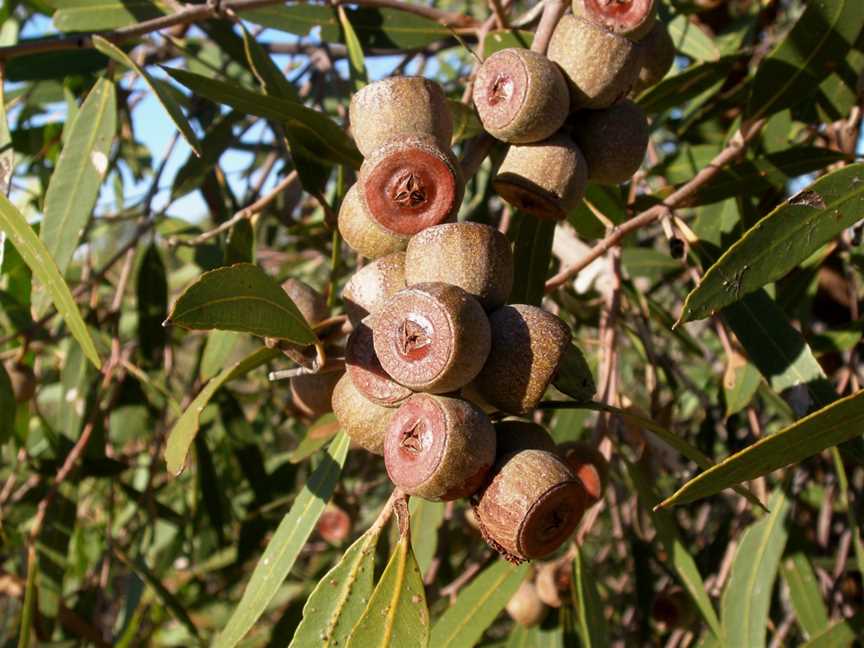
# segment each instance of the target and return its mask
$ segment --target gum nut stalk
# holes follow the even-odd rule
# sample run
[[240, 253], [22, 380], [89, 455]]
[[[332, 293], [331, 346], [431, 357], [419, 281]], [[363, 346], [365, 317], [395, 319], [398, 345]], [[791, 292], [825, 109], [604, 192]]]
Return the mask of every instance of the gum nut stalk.
[[535, 144], [511, 145], [493, 181], [493, 187], [500, 196], [514, 207], [539, 218], [560, 220], [566, 217], [567, 212], [575, 208], [584, 196], [587, 184], [588, 168], [584, 155], [572, 138], [562, 130], [546, 140]]
[[585, 19], [609, 31], [625, 37], [635, 42], [640, 41], [646, 37], [657, 22], [657, 9], [655, 0], [573, 0], [572, 7], [574, 15]]
[[489, 418], [472, 404], [461, 399], [427, 394], [414, 394], [402, 405], [390, 421], [385, 442], [385, 464], [391, 481], [408, 494], [435, 501], [448, 501], [472, 495], [480, 488], [495, 460], [495, 433]]
[[396, 407], [402, 402], [411, 396], [411, 390], [394, 381], [383, 369], [375, 352], [373, 341], [373, 331], [371, 325], [373, 315], [358, 324], [348, 338], [345, 351], [345, 358], [346, 370], [351, 379], [354, 386], [365, 398], [379, 405], [391, 408]]
[[375, 318], [373, 329], [375, 350], [383, 368], [397, 382], [415, 391], [445, 393], [457, 390], [475, 378], [488, 357], [490, 346], [489, 321], [479, 302], [459, 287], [441, 283], [427, 283], [414, 285], [394, 295]]
[[558, 66], [543, 55], [527, 49], [509, 48], [493, 53], [481, 66], [473, 87], [473, 100], [484, 129], [497, 139], [511, 143], [529, 143], [543, 140], [555, 133], [563, 124], [569, 112], [569, 92], [565, 78]]
[[349, 116], [352, 134], [359, 150], [365, 158], [389, 142], [416, 135], [430, 136], [442, 150], [450, 147], [453, 133], [453, 121], [446, 97], [440, 85], [434, 81], [415, 76], [395, 76], [369, 84], [352, 96], [349, 107]]
[[436, 225], [413, 236], [406, 250], [405, 275], [407, 285], [432, 282], [441, 282], [458, 286], [477, 299], [486, 310], [494, 309], [506, 303], [513, 286], [513, 256], [509, 242], [506, 237], [496, 229], [484, 224], [469, 222]]
[[351, 439], [354, 444], [374, 454], [383, 455], [384, 451], [384, 439], [387, 426], [395, 410], [378, 405], [365, 398], [355, 387], [346, 372], [338, 382], [334, 390], [332, 400], [332, 409], [341, 427]]
[[362, 256], [375, 259], [406, 249], [409, 237], [396, 235], [381, 228], [371, 217], [367, 207], [360, 183], [355, 183], [346, 194], [341, 205], [338, 217], [338, 228], [342, 237], [351, 248]]
[[361, 186], [369, 216], [382, 229], [397, 237], [409, 237], [431, 226], [454, 220], [461, 204], [464, 192], [464, 183], [458, 162], [449, 148], [443, 149], [429, 136], [413, 136], [395, 140], [376, 149], [365, 159], [359, 172], [358, 182]]
[[565, 15], [558, 23], [550, 41], [547, 53], [548, 58], [558, 64], [569, 81], [571, 110], [586, 108], [602, 109], [609, 106], [628, 94], [636, 81], [642, 64], [642, 51], [637, 44], [626, 38], [612, 33], [585, 20], [571, 15]]
[[406, 287], [405, 272], [405, 252], [395, 252], [365, 265], [353, 275], [345, 285], [342, 294], [346, 313], [351, 323], [355, 326], [368, 315], [378, 312], [383, 305], [393, 294]]
[[631, 179], [643, 162], [649, 142], [649, 127], [647, 119], [641, 108], [632, 101], [626, 99], [605, 110], [588, 110], [578, 113], [574, 121], [573, 136], [584, 155], [588, 165], [590, 181], [598, 184], [615, 185], [623, 183]]

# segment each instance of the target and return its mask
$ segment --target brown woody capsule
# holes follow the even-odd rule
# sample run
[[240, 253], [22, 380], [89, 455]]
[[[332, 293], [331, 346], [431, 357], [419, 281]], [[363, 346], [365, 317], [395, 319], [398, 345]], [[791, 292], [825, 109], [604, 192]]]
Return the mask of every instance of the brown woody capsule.
[[28, 365], [21, 363], [14, 363], [10, 362], [4, 366], [10, 381], [12, 390], [16, 403], [22, 403], [30, 401], [35, 394], [37, 385], [37, 380], [33, 369]]
[[345, 358], [346, 370], [351, 379], [354, 386], [365, 398], [379, 405], [386, 407], [396, 407], [411, 395], [411, 390], [395, 382], [383, 369], [375, 352], [373, 341], [373, 331], [370, 325], [370, 317], [358, 325], [348, 338], [345, 351]]
[[373, 151], [365, 160], [360, 169], [358, 182], [362, 187], [369, 216], [383, 229], [395, 236], [411, 236], [430, 226], [453, 220], [461, 204], [464, 188], [460, 167], [452, 151], [440, 147], [432, 138], [417, 136], [393, 141]]
[[407, 288], [393, 296], [374, 319], [374, 347], [383, 368], [394, 380], [415, 391], [445, 393], [457, 390], [475, 378], [486, 360], [490, 346], [489, 322], [479, 302], [459, 287], [441, 283], [426, 283]]
[[384, 454], [387, 471], [392, 482], [408, 494], [436, 501], [448, 501], [472, 495], [479, 489], [495, 460], [495, 431], [488, 417], [476, 407], [461, 399], [425, 394], [415, 394], [402, 405], [390, 421], [387, 432]]
[[574, 15], [585, 19], [611, 32], [624, 36], [633, 41], [640, 41], [648, 34], [656, 23], [656, 0], [573, 0], [572, 7]]
[[312, 326], [328, 318], [330, 313], [326, 300], [322, 294], [304, 282], [293, 278], [288, 278], [282, 284], [282, 288], [292, 300], [308, 323]]
[[566, 597], [571, 587], [571, 570], [569, 562], [561, 563], [557, 562], [545, 563], [538, 568], [535, 583], [539, 599], [552, 608], [560, 608], [563, 602], [562, 593]]
[[327, 542], [334, 545], [342, 544], [350, 534], [352, 525], [351, 519], [347, 512], [334, 504], [328, 504], [318, 521], [316, 529], [323, 539]]
[[430, 227], [414, 236], [409, 243], [405, 258], [405, 277], [408, 286], [430, 282], [441, 282], [458, 286], [477, 299], [486, 310], [494, 309], [506, 303], [511, 291], [513, 282], [513, 257], [509, 243], [504, 235], [496, 229], [480, 223], [462, 222]]
[[559, 68], [543, 55], [526, 49], [510, 48], [493, 53], [482, 65], [473, 86], [473, 100], [484, 128], [497, 139], [512, 143], [527, 143], [540, 141], [552, 135], [562, 126], [569, 112], [569, 92], [565, 78]]
[[296, 376], [290, 379], [290, 386], [293, 404], [301, 413], [310, 418], [317, 418], [332, 411], [331, 401], [334, 389], [344, 372], [340, 371], [330, 371], [321, 373]]
[[587, 442], [568, 442], [558, 446], [558, 452], [564, 459], [582, 483], [589, 500], [589, 505], [601, 500], [607, 484], [609, 468], [607, 460], [597, 448]]
[[341, 427], [356, 445], [374, 454], [383, 455], [384, 451], [384, 439], [387, 426], [395, 410], [378, 405], [365, 398], [354, 386], [347, 372], [338, 382], [334, 390], [332, 400], [332, 409]]
[[362, 256], [372, 259], [376, 259], [405, 249], [409, 236], [398, 236], [386, 231], [375, 223], [367, 208], [360, 182], [353, 185], [346, 194], [341, 205], [338, 217], [338, 228], [341, 235], [348, 245]]
[[506, 457], [492, 468], [492, 479], [476, 497], [475, 512], [481, 525], [481, 531], [489, 544], [506, 558], [514, 562], [546, 556], [559, 547], [576, 528], [584, 510], [584, 496], [582, 487], [569, 468], [557, 455], [541, 450], [524, 450]]
[[416, 135], [425, 135], [433, 137], [441, 149], [450, 148], [453, 131], [452, 117], [443, 91], [439, 83], [420, 77], [403, 76], [388, 78], [368, 85], [352, 96], [349, 108], [349, 115], [352, 133], [358, 148], [365, 157], [389, 142]]
[[623, 100], [608, 109], [581, 112], [576, 116], [573, 134], [587, 161], [589, 173], [589, 180], [598, 184], [614, 185], [629, 181], [642, 163], [647, 149], [649, 137], [649, 127], [647, 119], [641, 108], [631, 100]]
[[667, 28], [663, 23], [657, 22], [653, 28], [639, 45], [642, 50], [642, 63], [638, 78], [633, 89], [633, 94], [638, 94], [660, 82], [666, 75], [674, 63], [676, 52], [676, 48]]
[[346, 284], [342, 293], [346, 313], [351, 323], [355, 326], [367, 316], [378, 311], [393, 294], [406, 287], [405, 274], [405, 252], [396, 252], [380, 258], [366, 265], [355, 273]]
[[507, 305], [489, 315], [492, 338], [492, 342], [488, 359], [473, 383], [473, 387], [485, 401], [502, 411], [517, 415], [523, 415], [534, 409], [542, 397], [555, 374], [571, 337], [569, 329], [561, 319], [537, 307], [526, 305]]
[[587, 183], [588, 170], [585, 158], [576, 143], [565, 133], [560, 132], [540, 143], [524, 145], [511, 145], [493, 181], [494, 190], [505, 200], [518, 209], [543, 219], [563, 219], [568, 211], [576, 207], [584, 195]]
[[598, 109], [610, 106], [630, 91], [638, 76], [642, 60], [642, 50], [629, 39], [612, 33], [585, 20], [571, 15], [565, 15], [558, 24], [550, 40], [547, 57], [559, 65], [570, 83], [571, 109], [591, 108]]
[[548, 610], [539, 597], [534, 584], [529, 581], [524, 581], [520, 586], [516, 593], [511, 597], [506, 606], [506, 610], [509, 616], [516, 622], [525, 627], [533, 627], [539, 625], [545, 618]]
[[535, 449], [555, 453], [557, 449], [555, 442], [543, 426], [532, 422], [514, 419], [508, 419], [494, 423], [497, 437], [497, 456], [499, 460], [509, 454], [528, 449]]

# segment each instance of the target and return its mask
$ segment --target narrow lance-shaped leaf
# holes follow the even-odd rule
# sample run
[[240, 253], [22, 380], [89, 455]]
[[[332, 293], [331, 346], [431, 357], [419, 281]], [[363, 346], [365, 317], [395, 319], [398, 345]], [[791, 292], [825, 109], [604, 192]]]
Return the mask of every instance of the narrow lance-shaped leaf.
[[204, 273], [198, 280], [186, 289], [173, 306], [166, 322], [190, 329], [204, 330], [217, 329], [251, 333], [255, 335], [277, 338], [300, 344], [311, 344], [316, 341], [316, 337], [294, 303], [277, 282], [255, 264], [241, 263]]
[[663, 508], [679, 504], [685, 504], [717, 493], [734, 485], [757, 478], [789, 465], [795, 464], [826, 449], [860, 436], [864, 425], [864, 389], [851, 396], [841, 399], [774, 434], [763, 438], [741, 451], [732, 455], [689, 481], [661, 504]]
[[581, 644], [586, 648], [602, 648], [609, 645], [608, 630], [601, 599], [593, 576], [586, 562], [581, 547], [576, 552], [573, 563], [573, 571], [571, 591], [578, 621], [578, 628]]
[[824, 603], [815, 573], [806, 555], [801, 551], [785, 559], [781, 567], [781, 574], [789, 589], [789, 597], [795, 612], [796, 619], [800, 627], [809, 637], [813, 637], [824, 631], [828, 626], [829, 621], [826, 607]]
[[420, 498], [412, 497], [409, 503], [412, 545], [421, 574], [425, 574], [433, 560], [438, 546], [439, 530], [444, 518], [444, 510], [445, 506], [443, 502], [433, 502]]
[[833, 624], [815, 636], [811, 637], [809, 641], [801, 646], [801, 648], [834, 648], [838, 646], [847, 646], [852, 645], [856, 638], [864, 637], [864, 613], [859, 613], [850, 619], [838, 621]]
[[514, 283], [510, 298], [510, 303], [539, 305], [543, 296], [544, 286], [550, 264], [555, 227], [554, 221], [542, 220], [519, 213], [510, 238], [515, 238], [514, 251]]
[[168, 287], [165, 265], [157, 247], [153, 243], [146, 248], [139, 265], [136, 286], [138, 317], [138, 331], [139, 351], [146, 366], [161, 366], [166, 337], [166, 332], [162, 324], [167, 314], [168, 300]]
[[429, 644], [429, 615], [423, 582], [411, 547], [410, 533], [404, 533], [370, 599], [366, 608], [350, 635], [346, 648], [386, 648], [398, 646], [408, 646], [424, 648]]
[[224, 370], [217, 376], [207, 383], [175, 423], [169, 434], [166, 446], [165, 457], [168, 471], [175, 475], [179, 475], [184, 468], [188, 451], [199, 429], [200, 421], [200, 415], [218, 389], [232, 379], [244, 375], [253, 369], [280, 355], [276, 349], [262, 348], [253, 353], [231, 367]]
[[854, 164], [825, 176], [763, 218], [749, 230], [708, 269], [699, 285], [687, 296], [681, 317], [682, 321], [703, 318], [763, 286], [783, 276], [827, 242], [861, 219], [864, 212], [864, 164]]
[[[11, 183], [12, 174], [14, 170], [14, 150], [12, 146], [12, 140], [8, 122], [8, 118], [6, 110], [6, 100], [4, 92], [5, 80], [5, 73], [2, 67], [0, 67], [0, 191], [4, 196], [8, 196]], [[3, 245], [4, 241], [2, 232], [0, 232], [0, 270], [3, 266]]]
[[431, 645], [437, 648], [470, 648], [476, 644], [516, 591], [526, 576], [528, 565], [515, 566], [499, 558], [495, 563], [486, 569], [461, 591], [453, 605], [447, 609], [432, 629]]
[[345, 9], [342, 5], [338, 5], [337, 10], [340, 23], [343, 33], [343, 38], [348, 51], [349, 71], [353, 86], [355, 91], [362, 89], [368, 82], [364, 56], [362, 47]]
[[0, 229], [4, 230], [22, 258], [32, 271], [45, 287], [55, 306], [76, 340], [81, 346], [86, 356], [97, 368], [101, 368], [101, 362], [92, 339], [68, 287], [61, 275], [48, 250], [13, 204], [4, 195], [0, 193]]
[[67, 143], [63, 148], [48, 186], [45, 199], [45, 211], [40, 236], [61, 274], [65, 273], [85, 227], [96, 203], [100, 187], [108, 169], [110, 148], [116, 129], [116, 94], [113, 82], [101, 77], [95, 84], [72, 123]]
[[139, 74], [147, 84], [196, 155], [201, 157], [201, 145], [196, 134], [185, 117], [178, 103], [170, 93], [165, 91], [164, 86], [155, 82], [149, 73], [118, 47], [100, 36], [93, 36], [93, 43], [95, 48], [115, 61]]
[[146, 0], [50, 0], [49, 5], [56, 9], [52, 17], [52, 21], [57, 30], [63, 32], [73, 32], [115, 29], [164, 15], [165, 11], [162, 4]]
[[778, 489], [770, 499], [768, 506], [770, 513], [746, 530], [736, 551], [729, 580], [722, 597], [723, 645], [756, 647], [764, 645], [773, 586], [788, 534], [785, 527], [785, 519], [790, 507], [782, 491]]
[[282, 520], [255, 568], [241, 599], [223, 630], [216, 638], [213, 648], [231, 648], [239, 643], [261, 616], [283, 583], [312, 532], [338, 481], [350, 444], [350, 438], [341, 432], [329, 447], [322, 460], [300, 492], [290, 510]]

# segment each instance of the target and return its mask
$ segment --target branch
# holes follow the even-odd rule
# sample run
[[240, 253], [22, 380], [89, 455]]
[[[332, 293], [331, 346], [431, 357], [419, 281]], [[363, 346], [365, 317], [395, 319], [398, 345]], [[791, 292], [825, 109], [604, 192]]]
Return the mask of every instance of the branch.
[[602, 240], [593, 247], [584, 257], [574, 264], [562, 270], [547, 281], [545, 285], [545, 292], [552, 292], [574, 277], [592, 262], [620, 243], [625, 236], [652, 223], [677, 208], [681, 207], [712, 179], [729, 163], [739, 156], [750, 142], [758, 135], [766, 120], [759, 120], [748, 127], [744, 127], [735, 134], [730, 142], [712, 161], [689, 181], [673, 193], [662, 203], [652, 207], [614, 229]]
[[531, 50], [541, 54], [545, 54], [555, 28], [566, 10], [569, 3], [567, 3], [562, 0], [546, 0], [542, 16], [531, 45]]

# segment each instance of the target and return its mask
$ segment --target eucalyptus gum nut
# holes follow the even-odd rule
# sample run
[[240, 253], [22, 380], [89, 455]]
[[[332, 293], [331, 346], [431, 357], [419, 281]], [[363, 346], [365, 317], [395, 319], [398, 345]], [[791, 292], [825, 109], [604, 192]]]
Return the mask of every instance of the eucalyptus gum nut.
[[524, 581], [514, 595], [510, 598], [505, 608], [509, 616], [516, 622], [525, 627], [533, 627], [539, 625], [546, 617], [548, 610], [538, 595], [535, 585], [529, 581]]
[[563, 219], [570, 210], [576, 207], [584, 196], [587, 185], [588, 169], [585, 158], [578, 146], [566, 133], [561, 131], [540, 143], [521, 145], [511, 145], [493, 181], [494, 190], [505, 200], [518, 209], [542, 219]]
[[332, 411], [331, 400], [336, 385], [344, 373], [339, 370], [291, 377], [290, 386], [293, 405], [303, 414], [310, 418], [317, 418]]
[[330, 310], [327, 305], [327, 301], [323, 295], [303, 281], [293, 278], [288, 278], [282, 284], [282, 288], [294, 303], [309, 325], [313, 326], [327, 319], [330, 315]]
[[495, 460], [496, 440], [494, 429], [488, 417], [474, 405], [461, 399], [427, 394], [414, 394], [402, 405], [391, 419], [387, 430], [384, 449], [385, 463], [390, 480], [407, 494], [435, 501], [449, 501], [472, 495], [480, 488]]
[[548, 58], [558, 64], [569, 81], [571, 110], [586, 108], [598, 109], [607, 107], [628, 94], [638, 78], [642, 63], [642, 50], [637, 44], [626, 38], [610, 32], [586, 20], [566, 14], [559, 22], [551, 37], [547, 54]]
[[346, 370], [351, 379], [354, 386], [365, 398], [379, 405], [391, 408], [395, 407], [412, 395], [411, 390], [394, 381], [383, 369], [375, 352], [373, 341], [373, 331], [370, 325], [371, 316], [364, 321], [360, 322], [348, 338], [345, 351]]
[[528, 449], [506, 456], [492, 468], [490, 480], [475, 497], [475, 513], [481, 526], [481, 532], [489, 544], [507, 559], [514, 562], [544, 557], [559, 548], [574, 531], [584, 511], [584, 496], [582, 487], [568, 466], [555, 454], [541, 450]]
[[541, 601], [551, 607], [560, 608], [563, 602], [562, 597], [562, 592], [567, 593], [570, 588], [570, 566], [569, 562], [560, 565], [557, 561], [544, 564], [538, 567], [535, 582], [537, 594]]
[[513, 286], [514, 263], [510, 244], [506, 237], [495, 228], [479, 223], [464, 222], [438, 225], [426, 229], [414, 236], [408, 244], [405, 257], [405, 278], [408, 286], [430, 282], [441, 282], [458, 286], [477, 299], [486, 310], [494, 309], [506, 303]]
[[464, 183], [458, 162], [450, 149], [441, 147], [434, 139], [427, 136], [411, 136], [392, 141], [374, 150], [362, 163], [358, 177], [369, 216], [380, 228], [395, 236], [411, 236], [430, 226], [454, 220], [461, 204], [464, 193]]
[[375, 317], [373, 328], [375, 350], [383, 368], [397, 382], [413, 390], [441, 394], [456, 391], [475, 378], [489, 355], [490, 343], [489, 321], [479, 302], [457, 286], [441, 283], [424, 283], [407, 288], [395, 294]]
[[558, 446], [558, 452], [574, 472], [582, 483], [591, 505], [601, 499], [608, 483], [609, 466], [607, 460], [597, 448], [587, 442], [568, 442]]
[[496, 407], [487, 402], [477, 391], [472, 382], [462, 388], [459, 393], [460, 397], [474, 404], [486, 414], [492, 414], [498, 411]]
[[35, 394], [37, 385], [37, 380], [33, 369], [28, 365], [21, 363], [14, 363], [10, 362], [5, 365], [6, 372], [10, 380], [12, 390], [16, 403], [24, 403], [31, 400]]
[[481, 398], [501, 411], [516, 415], [527, 414], [536, 407], [554, 377], [571, 337], [570, 330], [560, 318], [538, 307], [527, 305], [507, 305], [491, 313], [489, 317], [491, 332], [491, 346], [487, 362], [475, 379], [472, 385]]
[[473, 100], [484, 129], [497, 139], [511, 143], [527, 143], [540, 141], [552, 135], [562, 126], [569, 112], [569, 92], [565, 78], [558, 67], [543, 55], [526, 49], [510, 48], [493, 53], [481, 66], [473, 87]]
[[640, 41], [648, 35], [656, 22], [657, 9], [655, 0], [573, 0], [572, 7], [574, 16], [578, 16], [606, 29], [611, 32], [624, 36], [633, 41]]
[[368, 315], [378, 312], [383, 305], [393, 294], [406, 287], [405, 274], [405, 252], [395, 252], [370, 262], [356, 272], [345, 285], [342, 294], [346, 313], [351, 323], [355, 326]]
[[557, 450], [557, 446], [551, 436], [543, 426], [533, 422], [514, 419], [505, 419], [494, 424], [497, 437], [497, 456], [499, 460], [509, 454], [528, 449], [535, 449], [555, 453]]
[[332, 396], [332, 408], [342, 430], [349, 436], [354, 444], [374, 454], [383, 455], [384, 451], [384, 440], [387, 426], [395, 410], [378, 405], [365, 398], [356, 388], [346, 372], [337, 383]]
[[349, 107], [349, 116], [352, 134], [358, 148], [364, 157], [371, 155], [375, 150], [392, 141], [415, 135], [426, 135], [432, 137], [442, 149], [450, 148], [453, 132], [453, 121], [446, 97], [440, 85], [433, 81], [417, 76], [389, 77], [367, 85], [352, 96]]
[[398, 236], [383, 229], [375, 223], [368, 211], [360, 183], [355, 183], [348, 191], [343, 199], [338, 216], [338, 228], [342, 237], [350, 247], [362, 256], [372, 259], [376, 259], [399, 251], [403, 251], [407, 245], [409, 237], [405, 236]]
[[607, 109], [582, 111], [574, 117], [573, 135], [584, 155], [588, 165], [590, 181], [598, 184], [615, 185], [628, 181], [640, 167], [644, 159], [649, 139], [649, 127], [647, 119], [641, 108], [633, 102], [625, 99]]
[[316, 529], [321, 537], [327, 542], [334, 545], [340, 545], [350, 536], [352, 527], [352, 520], [346, 511], [332, 503], [327, 505], [324, 511], [321, 515], [316, 525]]
[[657, 22], [649, 33], [638, 45], [642, 50], [642, 63], [638, 77], [633, 89], [633, 94], [638, 94], [660, 82], [673, 66], [676, 54], [675, 44], [665, 24]]

